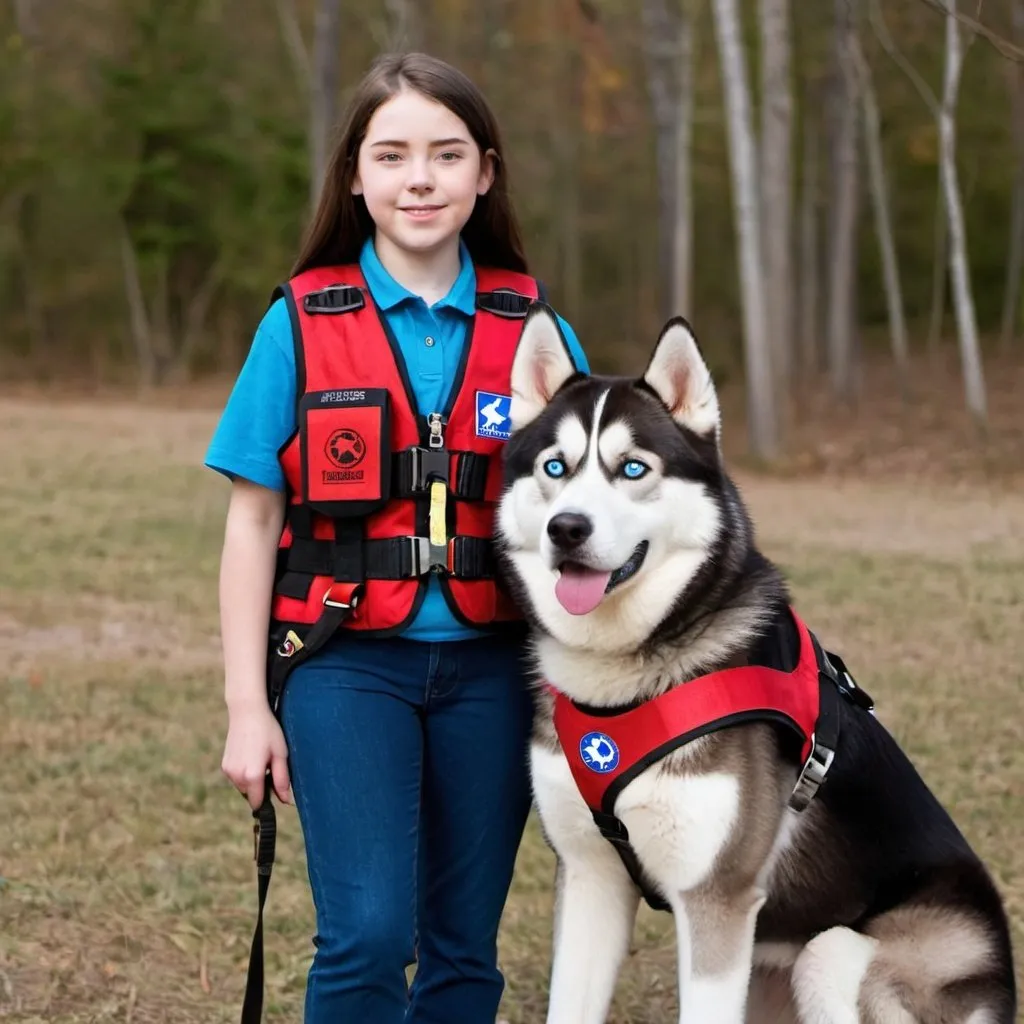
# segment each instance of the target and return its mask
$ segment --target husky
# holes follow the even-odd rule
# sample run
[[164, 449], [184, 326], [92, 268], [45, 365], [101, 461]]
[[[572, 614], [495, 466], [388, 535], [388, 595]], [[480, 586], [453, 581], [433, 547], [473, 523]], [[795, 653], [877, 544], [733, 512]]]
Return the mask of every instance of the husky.
[[989, 873], [833, 654], [815, 661], [837, 680], [831, 712], [836, 749], [804, 753], [790, 731], [770, 716], [745, 716], [642, 760], [603, 813], [581, 795], [584, 776], [600, 777], [618, 756], [611, 725], [580, 738], [578, 751], [559, 741], [558, 707], [607, 723], [711, 681], [711, 689], [741, 666], [768, 666], [779, 680], [804, 658], [806, 641], [779, 570], [758, 550], [750, 517], [722, 462], [720, 408], [714, 384], [689, 325], [677, 317], [665, 326], [642, 378], [605, 378], [577, 373], [551, 310], [536, 303], [525, 322], [512, 373], [511, 431], [496, 530], [499, 564], [529, 622], [538, 681], [530, 770], [541, 827], [558, 860], [548, 1024], [598, 1024], [606, 1019], [642, 894], [675, 916], [680, 1022], [697, 1024], [1013, 1024], [1016, 996], [1008, 923]]

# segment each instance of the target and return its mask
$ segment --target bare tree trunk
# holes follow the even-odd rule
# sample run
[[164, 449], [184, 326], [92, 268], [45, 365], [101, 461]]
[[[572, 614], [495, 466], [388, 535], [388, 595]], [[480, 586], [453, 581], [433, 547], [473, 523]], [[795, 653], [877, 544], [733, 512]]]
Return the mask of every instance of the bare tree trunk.
[[651, 99], [656, 136], [656, 159], [659, 203], [659, 264], [662, 269], [659, 279], [659, 303], [663, 317], [671, 314], [675, 272], [673, 265], [674, 229], [677, 211], [676, 206], [678, 131], [677, 101], [679, 92], [679, 77], [678, 43], [681, 37], [678, 20], [669, 10], [665, 0], [642, 0], [643, 43], [648, 91]]
[[[1011, 65], [1012, 131], [1016, 164], [1013, 190], [1009, 246], [1000, 338], [1000, 349], [1006, 353], [1015, 340], [1020, 318], [1021, 283], [1024, 272], [1024, 65]], [[1024, 0], [1012, 0], [1013, 42], [1019, 46], [1024, 42]]]
[[751, 451], [760, 458], [772, 458], [778, 454], [779, 436], [771, 358], [766, 330], [764, 283], [761, 273], [762, 248], [755, 145], [746, 66], [736, 0], [713, 0], [712, 7], [725, 97], [735, 222], [739, 252], [744, 326], [746, 380]]
[[417, 0], [384, 0], [391, 24], [389, 47], [392, 51], [401, 52], [414, 51], [422, 48], [423, 28]]
[[182, 329], [181, 342], [176, 351], [170, 373], [174, 380], [182, 382], [188, 379], [192, 362], [207, 325], [210, 309], [223, 278], [223, 267], [219, 261], [209, 268], [200, 286], [191, 297], [188, 303]]
[[854, 290], [857, 261], [857, 214], [859, 181], [857, 151], [858, 120], [857, 83], [852, 57], [852, 39], [856, 29], [852, 7], [854, 0], [835, 0], [835, 37], [841, 96], [837, 125], [831, 231], [831, 251], [829, 257], [829, 308], [827, 326], [827, 351], [830, 382], [833, 393], [842, 400], [853, 397]]
[[308, 50], [304, 42], [294, 0], [275, 0], [275, 5], [283, 37], [300, 91], [305, 96], [309, 95], [311, 87], [311, 71]]
[[136, 254], [127, 228], [122, 220], [120, 227], [120, 242], [124, 288], [129, 309], [131, 334], [136, 356], [141, 385], [149, 387], [158, 383], [159, 365], [144, 298]]
[[323, 184], [330, 148], [331, 137], [337, 117], [338, 88], [339, 84], [340, 0], [317, 0], [314, 31], [309, 134], [310, 150], [310, 198], [312, 206], [316, 207]]
[[940, 174], [936, 196], [933, 255], [933, 265], [930, 314], [927, 341], [927, 352], [933, 359], [937, 353], [941, 339], [946, 303], [946, 287], [948, 262], [947, 249], [948, 221]]
[[946, 11], [946, 55], [943, 82], [943, 94], [939, 117], [940, 165], [948, 215], [950, 270], [967, 405], [972, 415], [979, 424], [984, 424], [987, 416], [985, 388], [967, 254], [967, 242], [956, 165], [956, 107], [963, 57], [959, 26], [956, 16], [956, 0], [943, 0]]
[[858, 75], [863, 108], [865, 145], [869, 174], [869, 182], [884, 278], [892, 349], [899, 377], [901, 390], [905, 393], [908, 382], [909, 356], [906, 326], [897, 255], [891, 221], [884, 162], [881, 144], [880, 119], [869, 65], [863, 55], [858, 37], [854, 33], [852, 55]]
[[802, 186], [799, 217], [800, 275], [800, 375], [804, 380], [811, 377], [819, 370], [820, 300], [820, 262], [818, 225], [820, 212], [819, 181], [819, 144], [817, 110], [813, 102], [806, 103], [803, 130]]
[[675, 176], [670, 299], [673, 312], [689, 317], [693, 316], [692, 303], [693, 277], [693, 212], [692, 157], [693, 118], [695, 102], [695, 77], [694, 72], [698, 29], [696, 12], [691, 9], [687, 0], [683, 0], [678, 26], [678, 92], [675, 121]]
[[792, 175], [793, 100], [790, 77], [791, 73], [790, 16], [788, 0], [760, 0], [762, 55], [761, 151], [760, 166], [762, 235], [769, 336], [776, 379], [781, 393], [786, 393], [791, 379], [793, 358]]

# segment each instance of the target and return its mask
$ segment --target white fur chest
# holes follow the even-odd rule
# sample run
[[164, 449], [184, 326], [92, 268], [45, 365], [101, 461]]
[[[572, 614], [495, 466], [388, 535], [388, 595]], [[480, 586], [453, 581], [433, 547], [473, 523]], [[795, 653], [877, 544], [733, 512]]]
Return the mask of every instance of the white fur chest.
[[[616, 800], [614, 811], [629, 831], [630, 841], [646, 871], [670, 899], [697, 886], [708, 878], [721, 851], [725, 848], [736, 825], [740, 806], [739, 780], [735, 776], [718, 772], [703, 774], [670, 774], [656, 764], [630, 782]], [[535, 745], [530, 756], [536, 801], [546, 832], [559, 855], [568, 860], [580, 857], [604, 859], [611, 846], [598, 831], [573, 778], [563, 752]]]

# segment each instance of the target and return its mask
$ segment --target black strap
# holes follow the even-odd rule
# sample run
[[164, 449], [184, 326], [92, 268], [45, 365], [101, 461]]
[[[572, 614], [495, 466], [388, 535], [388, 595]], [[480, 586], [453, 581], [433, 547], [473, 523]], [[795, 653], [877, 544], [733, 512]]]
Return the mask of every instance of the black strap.
[[477, 308], [494, 314], [507, 319], [525, 319], [533, 300], [523, 294], [509, 290], [500, 289], [493, 291], [476, 293], [476, 304]]
[[354, 285], [336, 284], [314, 292], [309, 293], [303, 297], [303, 309], [308, 314], [340, 314], [357, 311], [365, 306], [365, 300], [362, 290]]
[[613, 815], [591, 809], [593, 818], [603, 837], [609, 841], [619, 855], [631, 879], [640, 891], [644, 899], [652, 909], [660, 911], [671, 911], [671, 907], [643, 870], [638, 857], [629, 840], [628, 830], [622, 821]]
[[276, 815], [272, 802], [272, 779], [269, 771], [265, 778], [265, 794], [261, 806], [253, 812], [254, 823], [254, 855], [257, 869], [258, 901], [257, 922], [251, 946], [246, 986], [241, 1016], [241, 1024], [260, 1024], [262, 1014], [264, 986], [263, 913], [269, 887], [276, 848]]
[[[276, 845], [276, 815], [272, 802], [272, 778], [269, 770], [265, 777], [264, 799], [259, 809], [252, 813], [257, 822], [254, 827], [258, 893], [258, 916], [250, 951], [246, 985], [241, 1015], [241, 1024], [260, 1024], [262, 1016], [264, 981], [263, 914], [271, 877]], [[283, 643], [271, 652], [268, 670], [268, 697], [272, 711], [277, 714], [281, 696], [288, 674], [317, 650], [333, 635], [357, 605], [363, 590], [358, 586], [347, 604], [325, 602], [323, 612], [302, 640], [302, 647]]]
[[[338, 579], [354, 582], [360, 579], [398, 580], [417, 577], [433, 568], [429, 561], [429, 543], [426, 537], [405, 537], [365, 540], [360, 543], [360, 557], [351, 567], [345, 559], [348, 548], [339, 549], [333, 541], [293, 537], [291, 546], [285, 550], [279, 561], [280, 574], [275, 591], [304, 600], [313, 577], [331, 575]], [[495, 570], [493, 544], [489, 538], [457, 536], [449, 540], [449, 562], [442, 568], [447, 575], [465, 579], [484, 579], [493, 577]]]
[[[452, 452], [445, 449], [432, 450], [427, 448], [414, 447], [392, 454], [392, 479], [391, 496], [402, 498], [412, 498], [426, 496], [431, 481], [440, 479], [448, 484], [449, 493], [456, 499], [466, 501], [480, 501], [484, 498], [489, 462], [488, 456], [473, 452]], [[450, 479], [450, 460], [454, 456], [455, 462], [454, 480]]]

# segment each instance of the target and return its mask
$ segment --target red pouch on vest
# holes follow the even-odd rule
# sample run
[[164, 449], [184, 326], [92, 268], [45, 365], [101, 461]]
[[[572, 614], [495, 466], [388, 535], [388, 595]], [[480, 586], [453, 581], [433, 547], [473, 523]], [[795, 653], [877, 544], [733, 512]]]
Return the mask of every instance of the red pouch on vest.
[[299, 403], [299, 432], [303, 501], [320, 513], [335, 518], [362, 516], [377, 510], [387, 503], [390, 493], [390, 402], [387, 388], [356, 388], [306, 393]]

